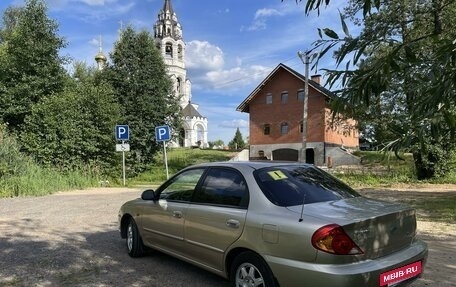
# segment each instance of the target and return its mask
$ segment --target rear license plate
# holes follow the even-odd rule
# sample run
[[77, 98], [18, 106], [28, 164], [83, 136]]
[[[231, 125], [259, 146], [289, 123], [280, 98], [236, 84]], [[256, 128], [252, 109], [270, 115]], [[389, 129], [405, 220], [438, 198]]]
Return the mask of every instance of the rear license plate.
[[403, 281], [407, 280], [411, 278], [419, 275], [422, 271], [422, 266], [421, 261], [417, 261], [417, 262], [389, 271], [380, 274], [380, 286], [386, 286], [390, 287], [394, 286]]

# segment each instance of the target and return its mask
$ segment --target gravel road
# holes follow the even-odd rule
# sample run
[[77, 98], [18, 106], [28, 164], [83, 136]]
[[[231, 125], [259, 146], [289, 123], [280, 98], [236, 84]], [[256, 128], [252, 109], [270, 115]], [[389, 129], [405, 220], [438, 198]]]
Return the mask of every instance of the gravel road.
[[[127, 255], [124, 241], [120, 238], [117, 228], [117, 212], [123, 202], [140, 196], [140, 189], [97, 188], [89, 190], [65, 192], [43, 197], [0, 199], [0, 286], [164, 286], [228, 286], [228, 282], [212, 274], [160, 253], [155, 253], [143, 258], [133, 259]], [[446, 287], [455, 286], [452, 276], [456, 271], [456, 225], [419, 222], [420, 237], [429, 243], [430, 255], [424, 276], [414, 283], [414, 287], [432, 286], [437, 287]]]

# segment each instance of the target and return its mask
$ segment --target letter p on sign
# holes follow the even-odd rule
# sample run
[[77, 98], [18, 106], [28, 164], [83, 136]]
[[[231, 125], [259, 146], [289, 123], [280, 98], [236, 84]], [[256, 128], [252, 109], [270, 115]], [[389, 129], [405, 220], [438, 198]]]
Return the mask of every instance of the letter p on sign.
[[116, 140], [120, 140], [124, 141], [129, 140], [129, 126], [127, 125], [116, 125], [115, 133], [116, 135]]
[[170, 139], [170, 131], [169, 126], [160, 126], [155, 128], [155, 133], [156, 141], [169, 141]]

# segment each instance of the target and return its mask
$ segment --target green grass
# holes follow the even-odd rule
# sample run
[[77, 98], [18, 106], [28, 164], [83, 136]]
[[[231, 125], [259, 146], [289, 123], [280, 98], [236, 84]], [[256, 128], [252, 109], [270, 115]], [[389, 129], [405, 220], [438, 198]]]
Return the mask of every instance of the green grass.
[[456, 184], [456, 169], [453, 169], [444, 177], [423, 181], [416, 180], [413, 158], [411, 154], [402, 154], [400, 155], [403, 160], [396, 158], [393, 153], [388, 153], [367, 151], [359, 151], [354, 154], [361, 157], [361, 166], [353, 168], [349, 167], [336, 168], [329, 171], [339, 178], [352, 186], [357, 187], [393, 186], [398, 184], [427, 183], [445, 183]]
[[[169, 174], [170, 176], [174, 174], [178, 171], [190, 165], [209, 162], [226, 161], [232, 158], [233, 152], [222, 150], [195, 149], [181, 148], [177, 148], [175, 149], [169, 149], [167, 153]], [[155, 163], [149, 170], [130, 180], [128, 185], [156, 185], [161, 183], [166, 180], [166, 171], [163, 159], [163, 153], [158, 153], [155, 159]]]
[[39, 196], [53, 193], [58, 191], [62, 191], [74, 189], [82, 189], [84, 188], [98, 185], [98, 177], [89, 172], [82, 170], [77, 170], [64, 173], [51, 169], [43, 168], [31, 162], [21, 174], [0, 178], [0, 197], [33, 196]]
[[4, 130], [4, 126], [0, 125], [0, 197], [33, 196], [38, 196], [71, 189], [79, 189], [91, 186], [96, 186], [99, 182], [97, 173], [87, 168], [81, 168], [76, 170], [65, 172], [61, 172], [54, 169], [44, 168], [35, 163], [30, 157], [20, 152], [20, 147], [16, 140], [13, 136], [9, 136]]

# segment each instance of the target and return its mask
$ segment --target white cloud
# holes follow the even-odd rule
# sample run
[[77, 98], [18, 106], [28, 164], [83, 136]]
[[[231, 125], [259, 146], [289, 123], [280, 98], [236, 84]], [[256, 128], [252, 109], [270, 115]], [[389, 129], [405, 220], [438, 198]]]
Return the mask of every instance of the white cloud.
[[93, 38], [89, 41], [89, 44], [92, 46], [99, 47], [100, 41], [99, 39]]
[[[99, 22], [118, 16], [123, 15], [133, 10], [136, 4], [132, 1], [123, 1], [119, 4], [117, 0], [48, 0], [51, 8], [55, 12], [64, 14], [66, 16], [88, 23], [92, 24], [95, 22]], [[103, 6], [103, 8], [98, 8], [93, 6]], [[71, 14], [67, 12], [71, 10]]]
[[262, 9], [257, 10], [255, 14], [254, 19], [264, 18], [266, 17], [275, 16], [279, 16], [283, 15], [283, 12], [281, 12], [275, 9], [262, 8]]
[[222, 121], [219, 125], [220, 127], [227, 128], [248, 128], [249, 126], [249, 122], [243, 119], [234, 119], [230, 121]]
[[205, 79], [207, 83], [211, 85], [215, 89], [234, 89], [246, 86], [259, 81], [267, 75], [271, 70], [271, 68], [258, 65], [254, 65], [245, 67], [240, 66], [229, 69], [216, 71], [212, 71], [207, 73]]
[[189, 71], [189, 75], [191, 79], [193, 89], [210, 89], [215, 90], [220, 89], [225, 91], [229, 89], [237, 90], [250, 84], [255, 83], [270, 72], [271, 68], [259, 65], [242, 66], [242, 59], [238, 57], [233, 63], [234, 67], [225, 67], [225, 56], [222, 50], [218, 47], [206, 41], [201, 41], [195, 40], [188, 43], [186, 49], [186, 66]]
[[294, 13], [297, 10], [293, 10], [287, 9], [288, 5], [281, 5], [279, 9], [269, 8], [264, 8], [258, 9], [255, 13], [253, 23], [246, 27], [245, 26], [241, 26], [241, 32], [244, 31], [256, 31], [265, 30], [267, 27], [267, 22], [268, 18], [276, 16], [284, 16], [290, 13]]
[[222, 68], [224, 64], [224, 56], [222, 50], [218, 47], [213, 45], [206, 41], [201, 41], [195, 40], [188, 43], [186, 47], [186, 67], [189, 69], [203, 70], [204, 71], [217, 70]]
[[88, 5], [93, 6], [102, 6], [106, 4], [109, 4], [117, 2], [117, 0], [79, 0], [77, 1], [82, 2]]

